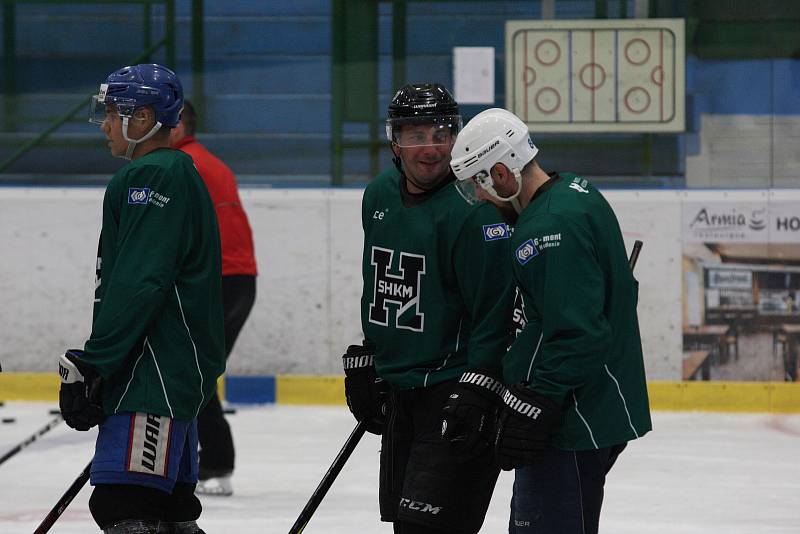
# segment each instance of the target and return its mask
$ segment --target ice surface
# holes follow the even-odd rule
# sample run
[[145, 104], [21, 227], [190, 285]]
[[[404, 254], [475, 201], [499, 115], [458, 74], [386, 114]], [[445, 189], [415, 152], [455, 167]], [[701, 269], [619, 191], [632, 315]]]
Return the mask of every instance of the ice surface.
[[[600, 532], [606, 534], [767, 534], [800, 533], [800, 415], [677, 413], [655, 412], [653, 432], [629, 445], [608, 477]], [[237, 407], [237, 413], [227, 417], [233, 429], [237, 455], [233, 497], [203, 497], [204, 510], [199, 522], [208, 534], [286, 534], [355, 424], [346, 408], [271, 406]], [[60, 425], [0, 466], [0, 534], [31, 533], [91, 458], [96, 431], [81, 433]], [[308, 534], [391, 533], [391, 525], [379, 523], [377, 508], [378, 437], [365, 436], [304, 532]], [[50, 421], [49, 404], [12, 402], [0, 407], [0, 417], [16, 417], [16, 423], [0, 424], [0, 456]], [[89, 486], [85, 487], [50, 531], [57, 534], [99, 532], [88, 511]], [[513, 474], [502, 473], [482, 533], [506, 533]]]

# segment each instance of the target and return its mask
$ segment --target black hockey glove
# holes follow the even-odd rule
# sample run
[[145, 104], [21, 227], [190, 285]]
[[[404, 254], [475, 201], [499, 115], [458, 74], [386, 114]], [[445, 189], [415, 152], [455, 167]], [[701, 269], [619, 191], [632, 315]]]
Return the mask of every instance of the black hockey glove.
[[388, 384], [376, 374], [373, 362], [375, 351], [375, 345], [366, 339], [362, 345], [350, 345], [343, 357], [343, 365], [345, 373], [345, 393], [348, 406], [357, 421], [368, 421], [367, 431], [378, 435], [382, 434], [386, 417], [386, 405], [388, 394]]
[[460, 378], [443, 409], [444, 414], [441, 431], [442, 438], [450, 443], [456, 456], [473, 457], [481, 453], [493, 443], [496, 413], [502, 401], [502, 394], [506, 390], [501, 382], [490, 374], [482, 371], [466, 371]]
[[542, 457], [544, 451], [549, 444], [552, 433], [560, 423], [562, 414], [555, 402], [537, 393], [523, 384], [517, 384], [507, 389], [503, 396], [503, 406], [498, 414], [495, 442], [495, 451], [498, 464], [501, 469], [508, 470], [532, 464]]
[[81, 431], [87, 431], [104, 420], [105, 416], [103, 412], [101, 397], [101, 377], [92, 366], [81, 359], [83, 351], [76, 349], [71, 349], [59, 358], [58, 364], [61, 381], [59, 400], [60, 411], [67, 425], [74, 429]]

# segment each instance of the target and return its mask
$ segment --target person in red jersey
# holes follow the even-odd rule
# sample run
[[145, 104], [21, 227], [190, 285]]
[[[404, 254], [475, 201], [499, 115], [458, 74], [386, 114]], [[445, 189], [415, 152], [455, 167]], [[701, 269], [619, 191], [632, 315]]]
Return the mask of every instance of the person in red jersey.
[[[191, 103], [186, 99], [179, 124], [171, 131], [170, 142], [173, 148], [179, 149], [191, 157], [211, 196], [218, 222], [222, 251], [222, 290], [226, 359], [230, 354], [235, 342], [255, 302], [257, 269], [251, 228], [239, 196], [235, 175], [227, 165], [195, 139], [197, 116]], [[202, 494], [229, 496], [232, 492], [231, 478], [234, 468], [234, 446], [229, 424], [226, 420], [219, 400], [216, 394], [198, 417], [198, 432], [200, 451], [199, 482], [195, 492]]]

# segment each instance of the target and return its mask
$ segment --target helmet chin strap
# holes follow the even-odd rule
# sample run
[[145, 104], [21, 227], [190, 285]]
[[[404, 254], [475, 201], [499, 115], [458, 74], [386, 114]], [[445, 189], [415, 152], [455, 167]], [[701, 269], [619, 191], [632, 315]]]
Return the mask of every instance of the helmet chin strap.
[[505, 202], [509, 202], [515, 210], [517, 214], [521, 213], [522, 207], [518, 197], [522, 189], [522, 178], [519, 170], [515, 168], [512, 170], [517, 184], [517, 191], [508, 197], [501, 196], [496, 190], [494, 186], [494, 180], [490, 178], [490, 183], [485, 184], [481, 183], [481, 186], [492, 196], [498, 200]]
[[132, 139], [128, 137], [128, 126], [130, 117], [124, 116], [122, 119], [122, 132], [124, 139], [128, 142], [128, 146], [125, 155], [120, 157], [127, 160], [131, 160], [137, 144], [145, 141], [153, 136], [162, 126], [161, 122], [156, 121], [155, 125], [151, 129], [151, 130], [138, 140]]

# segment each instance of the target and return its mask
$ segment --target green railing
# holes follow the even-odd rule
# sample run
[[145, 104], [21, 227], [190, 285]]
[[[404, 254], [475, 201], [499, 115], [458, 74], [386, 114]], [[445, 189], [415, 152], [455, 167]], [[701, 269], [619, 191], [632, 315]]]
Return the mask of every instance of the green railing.
[[[130, 61], [129, 65], [148, 61], [151, 55], [163, 47], [167, 66], [174, 68], [176, 64], [175, 29], [175, 0], [72, 0], [70, 4], [141, 4], [143, 9], [143, 37], [144, 51]], [[12, 131], [16, 130], [17, 116], [16, 96], [18, 92], [16, 84], [16, 4], [64, 4], [59, 0], [2, 0], [3, 26], [3, 57], [6, 130]], [[202, 0], [192, 0], [192, 67], [195, 98], [200, 106], [204, 106], [203, 89], [203, 41]], [[90, 94], [59, 118], [34, 138], [22, 145], [8, 157], [0, 163], [0, 173], [28, 152], [42, 143], [55, 131], [75, 116], [89, 104]], [[152, 34], [152, 4], [164, 5], [165, 28], [164, 37], [154, 44]]]
[[[378, 88], [378, 13], [377, 4], [382, 0], [332, 0], [332, 52], [331, 147], [332, 185], [342, 185], [344, 176], [343, 153], [346, 149], [368, 149], [371, 177], [378, 173], [378, 158], [380, 150], [387, 146], [382, 136], [382, 125], [385, 120], [377, 110]], [[392, 87], [398, 88], [407, 82], [406, 61], [407, 53], [406, 24], [409, 3], [418, 3], [424, 0], [392, 0]], [[343, 130], [346, 122], [368, 124], [368, 139], [363, 141], [345, 141]], [[643, 134], [643, 151], [645, 173], [652, 169], [652, 135]], [[595, 0], [595, 18], [609, 18], [609, 0]], [[628, 0], [619, 0], [617, 15], [621, 18], [628, 18]], [[552, 12], [558, 0], [541, 0], [544, 10]], [[460, 0], [426, 0], [440, 3], [464, 1]], [[671, 4], [676, 0], [659, 0]]]

